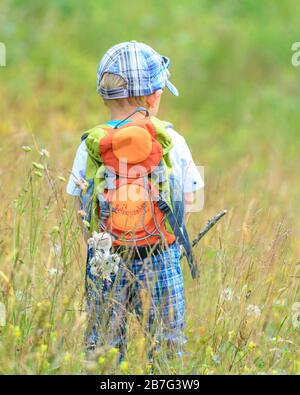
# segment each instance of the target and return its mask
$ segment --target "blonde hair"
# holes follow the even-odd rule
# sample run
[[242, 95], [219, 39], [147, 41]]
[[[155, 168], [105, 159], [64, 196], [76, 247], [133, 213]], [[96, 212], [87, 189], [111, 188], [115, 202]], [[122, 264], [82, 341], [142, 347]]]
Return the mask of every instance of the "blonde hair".
[[[127, 89], [127, 83], [124, 78], [118, 75], [110, 73], [104, 73], [99, 85], [99, 91], [101, 88], [108, 89], [122, 88]], [[105, 103], [109, 107], [116, 106], [123, 107], [127, 103], [131, 104], [130, 105], [147, 107], [147, 96], [136, 96], [134, 97], [125, 98], [119, 99], [103, 99]]]

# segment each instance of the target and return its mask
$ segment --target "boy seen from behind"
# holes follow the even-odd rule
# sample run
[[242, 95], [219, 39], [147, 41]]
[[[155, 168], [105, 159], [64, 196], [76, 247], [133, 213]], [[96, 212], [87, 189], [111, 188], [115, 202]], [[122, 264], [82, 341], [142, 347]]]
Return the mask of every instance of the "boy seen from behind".
[[86, 333], [86, 346], [90, 350], [107, 345], [119, 348], [121, 360], [126, 353], [126, 328], [128, 313], [134, 311], [139, 319], [150, 345], [150, 356], [157, 350], [166, 346], [167, 350], [178, 355], [182, 354], [185, 337], [183, 333], [185, 309], [183, 279], [180, 264], [181, 249], [185, 252], [191, 267], [194, 267], [190, 244], [185, 226], [195, 193], [203, 187], [203, 181], [194, 163], [189, 149], [183, 137], [175, 131], [172, 125], [156, 118], [165, 88], [178, 97], [178, 91], [169, 81], [169, 59], [142, 43], [132, 41], [116, 45], [107, 51], [100, 62], [97, 74], [97, 91], [102, 97], [110, 112], [110, 119], [85, 133], [76, 154], [67, 189], [68, 193], [77, 197], [83, 222], [89, 227], [85, 229], [88, 242], [88, 256], [86, 270], [86, 288], [88, 319], [88, 327]]

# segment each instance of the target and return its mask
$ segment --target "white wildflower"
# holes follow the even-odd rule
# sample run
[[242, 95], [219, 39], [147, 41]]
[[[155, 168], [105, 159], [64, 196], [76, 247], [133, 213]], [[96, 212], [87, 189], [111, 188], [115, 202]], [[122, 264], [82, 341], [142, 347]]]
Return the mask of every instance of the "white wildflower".
[[93, 249], [93, 256], [89, 263], [90, 271], [93, 276], [99, 276], [106, 280], [111, 281], [110, 275], [118, 272], [120, 261], [120, 257], [116, 254], [111, 254], [110, 249], [112, 245], [112, 241], [111, 236], [107, 233], [101, 233], [93, 232], [92, 237], [88, 239], [88, 243], [89, 247]]
[[39, 152], [42, 157], [48, 157], [49, 159], [50, 155], [49, 151], [44, 148], [43, 149], [42, 148], [40, 152]]
[[259, 317], [261, 314], [261, 310], [258, 305], [249, 304], [246, 309], [247, 315], [250, 316]]
[[16, 290], [15, 294], [16, 300], [21, 301], [24, 296], [24, 294], [22, 290]]
[[56, 243], [55, 243], [51, 245], [51, 250], [52, 254], [56, 256], [60, 255], [61, 251], [61, 247], [60, 244]]
[[63, 271], [54, 267], [52, 267], [48, 269], [48, 273], [50, 276], [54, 276], [63, 274]]
[[223, 288], [221, 295], [221, 299], [225, 301], [232, 301], [234, 294], [233, 290], [229, 287], [228, 287], [224, 289]]

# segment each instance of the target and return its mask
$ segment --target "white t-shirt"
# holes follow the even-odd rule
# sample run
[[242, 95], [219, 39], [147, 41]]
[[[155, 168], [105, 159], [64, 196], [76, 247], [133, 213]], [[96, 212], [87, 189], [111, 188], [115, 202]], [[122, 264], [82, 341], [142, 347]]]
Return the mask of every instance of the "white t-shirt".
[[[171, 127], [167, 127], [167, 131], [171, 138], [173, 143], [173, 147], [170, 151], [170, 158], [174, 172], [177, 176], [185, 193], [194, 192], [204, 187], [204, 182], [194, 162], [190, 151], [186, 143], [184, 138]], [[87, 155], [87, 150], [85, 140], [83, 140], [77, 150], [74, 161], [71, 174], [67, 186], [67, 193], [74, 196], [80, 196], [80, 190], [75, 181], [81, 178], [85, 179]]]

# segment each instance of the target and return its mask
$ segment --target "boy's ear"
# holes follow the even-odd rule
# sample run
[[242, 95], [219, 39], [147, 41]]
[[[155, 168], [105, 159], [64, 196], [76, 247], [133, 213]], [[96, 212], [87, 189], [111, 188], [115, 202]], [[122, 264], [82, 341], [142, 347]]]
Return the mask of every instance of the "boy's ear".
[[151, 108], [155, 108], [160, 99], [161, 95], [163, 91], [164, 90], [160, 89], [151, 94], [152, 95], [147, 96], [147, 103], [150, 109]]

